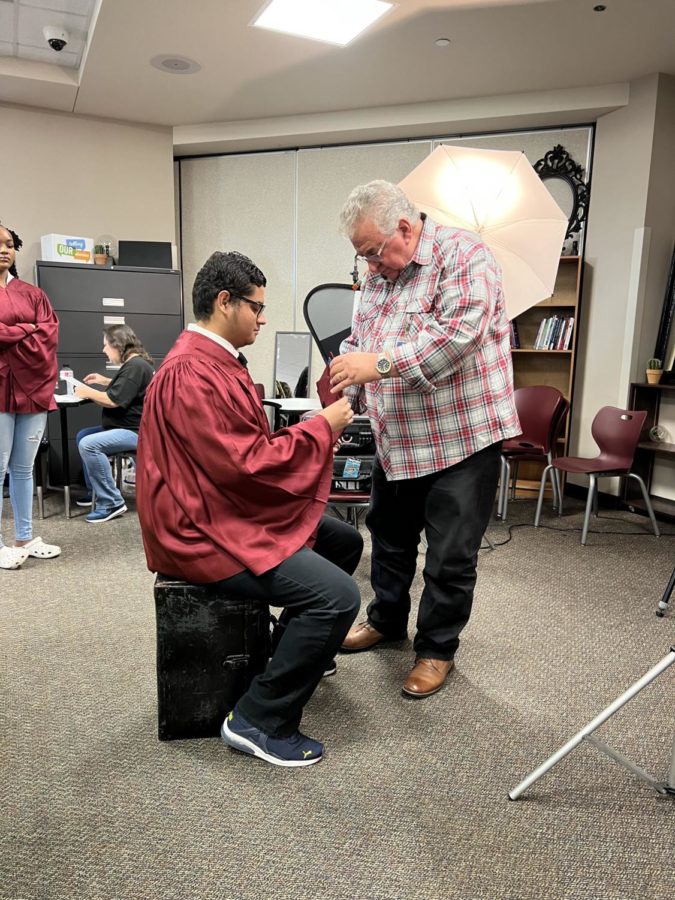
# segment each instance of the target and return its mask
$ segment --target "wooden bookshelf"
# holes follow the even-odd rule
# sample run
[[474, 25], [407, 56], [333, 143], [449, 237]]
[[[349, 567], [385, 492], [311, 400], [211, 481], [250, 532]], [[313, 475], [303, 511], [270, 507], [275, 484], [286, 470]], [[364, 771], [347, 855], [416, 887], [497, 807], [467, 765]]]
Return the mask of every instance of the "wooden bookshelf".
[[[548, 298], [517, 316], [515, 321], [521, 347], [512, 349], [512, 359], [514, 375], [515, 388], [534, 385], [548, 385], [558, 388], [571, 404], [572, 400], [575, 367], [582, 268], [582, 259], [578, 256], [561, 257], [553, 294]], [[569, 349], [535, 349], [534, 345], [542, 320], [555, 315], [575, 318]], [[518, 482], [539, 481], [543, 465], [533, 462], [521, 464], [518, 475]], [[565, 431], [560, 441], [559, 455], [564, 455], [568, 448], [570, 412]]]
[[[675, 500], [653, 494], [652, 489], [652, 480], [654, 467], [659, 457], [675, 458], [675, 444], [671, 442], [656, 442], [650, 439], [650, 431], [654, 425], [658, 425], [662, 401], [675, 399], [675, 384], [659, 384], [631, 383], [629, 408], [639, 410], [647, 410], [647, 415], [635, 455], [632, 471], [641, 476], [645, 482], [655, 514], [662, 517], [675, 518]], [[632, 509], [643, 512], [646, 510], [639, 488], [633, 479], [624, 479], [623, 500]]]
[[[577, 256], [561, 257], [553, 295], [517, 316], [515, 321], [521, 346], [512, 350], [515, 388], [536, 384], [545, 384], [557, 387], [570, 401], [574, 375], [574, 362], [578, 324], [579, 295], [581, 276], [581, 259]], [[555, 315], [575, 318], [570, 349], [535, 349], [534, 345], [542, 320]]]

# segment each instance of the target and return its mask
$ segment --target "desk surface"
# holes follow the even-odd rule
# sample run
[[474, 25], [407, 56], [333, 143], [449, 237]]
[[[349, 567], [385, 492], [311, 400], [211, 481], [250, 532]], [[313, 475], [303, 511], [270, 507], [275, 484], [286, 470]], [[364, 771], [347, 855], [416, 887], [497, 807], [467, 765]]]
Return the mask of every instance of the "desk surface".
[[59, 407], [64, 406], [75, 406], [90, 402], [93, 402], [86, 398], [81, 398], [75, 395], [67, 394], [54, 394], [54, 399]]
[[321, 408], [321, 404], [319, 400], [315, 398], [264, 398], [262, 402], [266, 405], [271, 405], [283, 412], [293, 412], [297, 413]]

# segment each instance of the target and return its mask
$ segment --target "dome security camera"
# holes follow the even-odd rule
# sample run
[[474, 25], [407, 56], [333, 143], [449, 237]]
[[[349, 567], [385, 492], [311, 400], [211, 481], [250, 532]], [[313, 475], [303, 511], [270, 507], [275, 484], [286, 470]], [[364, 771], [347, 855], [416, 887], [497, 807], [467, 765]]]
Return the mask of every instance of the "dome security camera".
[[43, 29], [43, 34], [48, 44], [54, 51], [59, 52], [65, 48], [69, 40], [69, 34], [64, 28], [57, 26], [45, 26]]

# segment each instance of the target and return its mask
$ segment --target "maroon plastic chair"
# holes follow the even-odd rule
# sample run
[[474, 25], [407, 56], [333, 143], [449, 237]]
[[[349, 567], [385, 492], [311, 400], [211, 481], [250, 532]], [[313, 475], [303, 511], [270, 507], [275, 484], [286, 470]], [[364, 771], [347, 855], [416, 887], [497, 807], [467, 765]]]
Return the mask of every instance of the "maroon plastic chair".
[[[582, 545], [586, 544], [591, 511], [595, 507], [597, 512], [597, 480], [601, 477], [619, 477], [636, 479], [639, 484], [655, 535], [659, 537], [660, 533], [644, 481], [640, 476], [630, 471], [647, 413], [643, 411], [627, 410], [608, 406], [602, 408], [596, 415], [592, 424], [592, 435], [601, 452], [596, 458], [572, 457], [562, 457], [555, 459], [547, 469], [552, 468], [572, 474], [588, 475], [590, 480], [581, 540]], [[541, 483], [534, 525], [538, 528], [542, 509], [544, 476]], [[562, 515], [562, 496], [557, 514]]]
[[569, 403], [558, 389], [543, 384], [515, 389], [514, 400], [522, 429], [521, 435], [504, 441], [502, 446], [500, 487], [498, 495], [497, 517], [505, 520], [507, 515], [509, 487], [513, 474], [512, 499], [514, 495], [519, 463], [525, 461], [538, 461], [548, 464], [542, 475], [541, 485], [545, 486], [546, 478], [550, 473], [553, 495], [553, 509], [560, 507], [561, 488], [557, 470], [550, 468], [555, 454], [557, 440], [562, 433], [569, 409]]
[[358, 515], [358, 510], [368, 508], [370, 504], [370, 492], [358, 490], [331, 490], [328, 500], [328, 504], [336, 510], [345, 509], [345, 521], [350, 524], [358, 530], [359, 526]]

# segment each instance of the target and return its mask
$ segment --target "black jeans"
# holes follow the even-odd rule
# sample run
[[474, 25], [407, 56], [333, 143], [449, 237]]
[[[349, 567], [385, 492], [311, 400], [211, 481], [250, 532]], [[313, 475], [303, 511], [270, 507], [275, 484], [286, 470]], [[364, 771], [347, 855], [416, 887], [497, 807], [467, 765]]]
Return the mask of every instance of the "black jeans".
[[457, 464], [427, 476], [395, 482], [387, 481], [379, 462], [374, 466], [371, 505], [365, 521], [372, 535], [371, 582], [375, 596], [368, 608], [368, 621], [390, 639], [405, 638], [411, 605], [410, 589], [415, 573], [421, 530], [425, 530], [427, 542], [426, 560], [423, 575], [425, 584], [420, 600], [414, 648], [417, 657], [452, 660], [459, 644], [459, 634], [470, 618], [476, 579], [477, 553], [492, 510], [498, 482], [501, 441], [476, 453]]
[[280, 737], [290, 736], [298, 729], [303, 709], [319, 682], [328, 663], [332, 660], [354, 620], [360, 605], [360, 592], [351, 575], [360, 560], [364, 541], [356, 529], [336, 519], [325, 517], [320, 522], [314, 550], [303, 548], [274, 568], [258, 577], [246, 570], [222, 582], [228, 593], [251, 598], [261, 598], [271, 606], [284, 607], [282, 615], [283, 628], [279, 642], [264, 673], [254, 678], [248, 690], [237, 704], [237, 709], [246, 720], [268, 735]]

